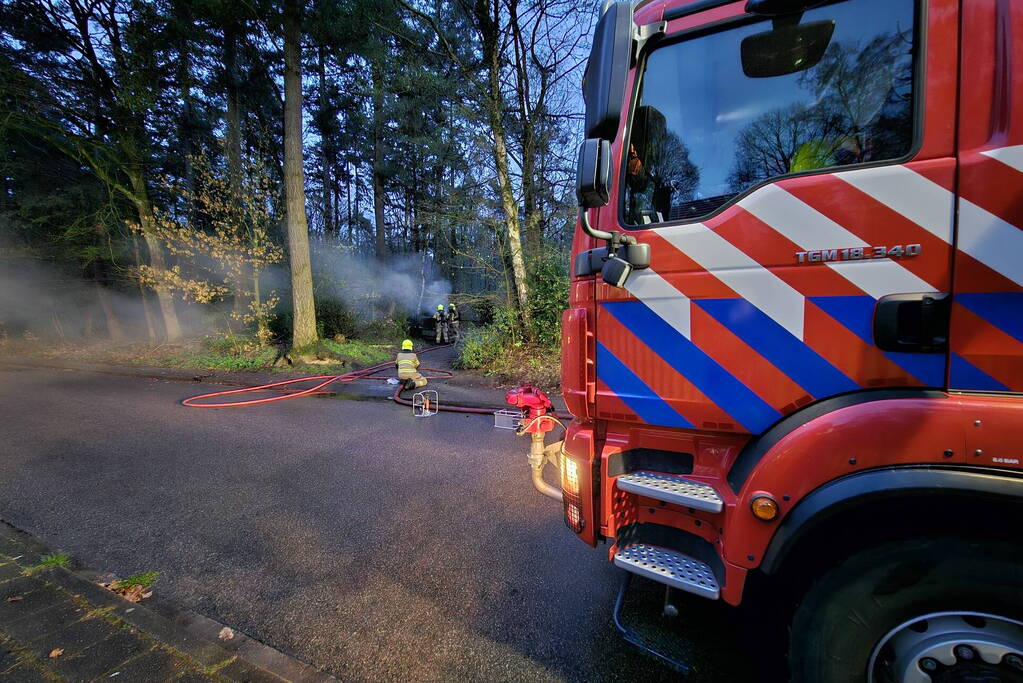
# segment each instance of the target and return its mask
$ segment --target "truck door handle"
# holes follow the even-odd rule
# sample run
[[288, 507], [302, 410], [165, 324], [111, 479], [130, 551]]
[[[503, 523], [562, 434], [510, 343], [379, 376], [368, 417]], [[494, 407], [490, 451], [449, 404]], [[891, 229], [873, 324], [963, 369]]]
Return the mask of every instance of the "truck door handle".
[[894, 294], [882, 297], [876, 303], [873, 322], [873, 335], [876, 346], [885, 351], [927, 353], [941, 353], [947, 351], [950, 321], [951, 300], [948, 293], [926, 293]]

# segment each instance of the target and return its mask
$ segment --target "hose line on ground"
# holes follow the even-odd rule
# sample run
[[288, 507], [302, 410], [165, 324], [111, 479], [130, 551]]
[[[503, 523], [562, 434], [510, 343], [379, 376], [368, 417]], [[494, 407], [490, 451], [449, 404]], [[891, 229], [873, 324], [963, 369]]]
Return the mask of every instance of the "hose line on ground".
[[[217, 408], [251, 406], [311, 395], [325, 395], [331, 392], [320, 391], [332, 383], [348, 383], [364, 379], [386, 380], [386, 377], [372, 377], [375, 373], [394, 365], [393, 360], [366, 368], [341, 374], [311, 376], [237, 389], [207, 393], [182, 400], [182, 406], [197, 408]], [[240, 401], [209, 403], [199, 402], [208, 399], [261, 391], [273, 391], [284, 392], [280, 395]], [[301, 390], [296, 390], [280, 388], [298, 383], [314, 381], [321, 380], [317, 385]], [[425, 353], [449, 346], [449, 344], [427, 348], [419, 353]]]
[[[387, 376], [376, 376], [377, 372], [392, 366], [394, 362], [385, 362], [363, 369], [341, 374], [311, 376], [243, 388], [207, 393], [187, 398], [182, 401], [183, 406], [197, 408], [220, 408], [249, 406], [314, 395], [332, 395], [329, 391], [322, 390], [333, 383], [348, 383], [360, 380], [387, 380]], [[562, 500], [562, 493], [560, 489], [547, 483], [543, 478], [542, 472], [546, 459], [546, 451], [550, 448], [564, 447], [564, 440], [544, 448], [543, 433], [533, 433], [531, 437], [531, 449], [540, 451], [530, 453], [531, 479], [536, 490], [555, 500]], [[200, 402], [204, 400], [262, 391], [281, 391], [281, 395], [238, 401], [207, 403]], [[440, 404], [436, 406], [437, 410], [448, 412], [475, 414], [493, 414], [497, 408], [481, 408]], [[517, 432], [521, 435], [539, 421], [546, 419], [552, 420], [567, 432], [565, 426], [558, 418], [571, 419], [571, 415], [551, 413], [535, 417]], [[424, 371], [441, 374], [423, 375], [427, 380], [453, 376], [449, 371], [423, 367]], [[391, 397], [394, 402], [408, 406], [413, 402], [400, 396], [404, 388], [400, 383]], [[287, 388], [294, 384], [319, 380], [313, 387], [297, 390]], [[449, 344], [430, 347], [418, 353], [425, 353], [449, 346]], [[551, 464], [560, 467], [554, 458]]]
[[[207, 393], [187, 398], [182, 401], [183, 406], [195, 408], [219, 408], [251, 406], [306, 396], [319, 395], [331, 395], [330, 391], [322, 391], [328, 386], [335, 383], [348, 383], [361, 380], [387, 380], [387, 376], [375, 376], [382, 370], [393, 366], [395, 362], [389, 361], [366, 368], [336, 375], [324, 375], [310, 376], [250, 387]], [[237, 401], [209, 403], [201, 401], [227, 396], [256, 392], [271, 391], [281, 392], [281, 395]], [[492, 414], [500, 408], [480, 408], [440, 404], [437, 408], [441, 411], [474, 414]], [[422, 369], [435, 374], [423, 376], [427, 379], [439, 379], [452, 376], [450, 371], [424, 367]], [[399, 384], [391, 398], [394, 402], [404, 405], [411, 406], [413, 402], [400, 395], [404, 388]], [[283, 387], [310, 381], [319, 381], [319, 383], [309, 388], [297, 390]], [[419, 355], [452, 345], [445, 344], [423, 349]], [[571, 415], [560, 413], [552, 413], [557, 417], [571, 420]]]

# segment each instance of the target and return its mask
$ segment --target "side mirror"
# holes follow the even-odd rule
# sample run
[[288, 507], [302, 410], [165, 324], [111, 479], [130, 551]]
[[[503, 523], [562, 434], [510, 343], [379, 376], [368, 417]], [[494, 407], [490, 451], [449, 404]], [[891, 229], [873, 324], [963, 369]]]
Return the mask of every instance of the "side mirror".
[[617, 256], [611, 256], [605, 261], [601, 271], [601, 277], [604, 282], [616, 288], [623, 288], [628, 278], [634, 269], [632, 264], [625, 260]]
[[762, 78], [786, 75], [808, 69], [820, 62], [831, 40], [835, 26], [834, 20], [825, 20], [802, 24], [776, 19], [772, 30], [747, 36], [741, 42], [741, 61], [744, 74], [751, 78]]
[[604, 139], [590, 138], [583, 141], [579, 149], [576, 192], [579, 206], [586, 209], [604, 206], [609, 202], [611, 174], [611, 147], [609, 142]]
[[[579, 216], [580, 224], [584, 232], [594, 238], [608, 241], [608, 247], [582, 253], [577, 258], [576, 267], [577, 275], [590, 274], [599, 269], [604, 282], [616, 288], [623, 287], [633, 270], [649, 267], [650, 259], [649, 245], [638, 244], [634, 236], [614, 231], [599, 230], [590, 225], [587, 210], [607, 205], [609, 200], [611, 179], [611, 145], [607, 139], [588, 138], [580, 145], [577, 172], [577, 199], [580, 207]], [[580, 258], [584, 259], [584, 264], [580, 265]]]
[[595, 138], [614, 139], [621, 118], [625, 95], [625, 84], [631, 61], [633, 33], [633, 13], [631, 2], [611, 2], [603, 13], [596, 26], [590, 54], [583, 80], [583, 96], [585, 104], [585, 136]]

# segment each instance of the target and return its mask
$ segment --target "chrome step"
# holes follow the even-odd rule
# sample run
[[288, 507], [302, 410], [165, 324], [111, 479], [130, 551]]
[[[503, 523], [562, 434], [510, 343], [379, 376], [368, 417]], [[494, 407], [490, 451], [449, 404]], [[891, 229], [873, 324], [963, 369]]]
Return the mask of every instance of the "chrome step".
[[614, 564], [628, 571], [684, 591], [712, 599], [718, 599], [720, 594], [718, 583], [711, 568], [708, 564], [679, 552], [665, 548], [642, 543], [635, 543], [618, 550], [614, 557]]
[[670, 475], [640, 471], [617, 476], [617, 485], [620, 490], [705, 511], [716, 513], [722, 511], [723, 503], [714, 487], [676, 475]]

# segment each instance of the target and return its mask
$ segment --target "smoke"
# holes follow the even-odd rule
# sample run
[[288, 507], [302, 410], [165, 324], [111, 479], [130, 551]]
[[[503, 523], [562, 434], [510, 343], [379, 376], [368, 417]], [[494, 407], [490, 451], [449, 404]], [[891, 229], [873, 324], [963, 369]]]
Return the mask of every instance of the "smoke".
[[[35, 338], [72, 343], [103, 339], [124, 342], [164, 339], [163, 322], [155, 293], [148, 291], [144, 295], [126, 279], [120, 288], [83, 278], [79, 268], [26, 258], [0, 244], [0, 339]], [[383, 263], [347, 248], [319, 244], [313, 247], [314, 296], [318, 305], [334, 300], [363, 320], [377, 319], [381, 314], [396, 318], [417, 313], [431, 315], [439, 304], [449, 304], [451, 282], [440, 276], [431, 256], [426, 253], [398, 255]], [[230, 298], [210, 304], [187, 303], [175, 293], [174, 303], [184, 335], [190, 337], [225, 331], [242, 332], [243, 324], [231, 316], [233, 302]], [[287, 262], [266, 269], [260, 278], [264, 301], [272, 291], [282, 299], [274, 312], [279, 314], [290, 308], [290, 272]]]
[[[55, 340], [69, 343], [102, 338], [128, 342], [151, 339], [150, 328], [158, 339], [165, 335], [155, 295], [149, 292], [145, 303], [140, 292], [128, 293], [82, 277], [75, 269], [28, 258], [14, 257], [0, 246], [0, 337]], [[180, 323], [187, 334], [194, 335], [209, 332], [214, 327], [224, 308], [200, 307], [186, 304], [179, 299], [174, 302]]]
[[385, 264], [346, 248], [318, 245], [313, 249], [314, 273], [314, 286], [318, 299], [326, 298], [338, 301], [357, 314], [363, 316], [382, 305], [394, 303], [408, 315], [432, 313], [440, 303], [447, 306], [452, 289], [451, 282], [440, 276], [431, 257], [424, 252], [392, 256]]

